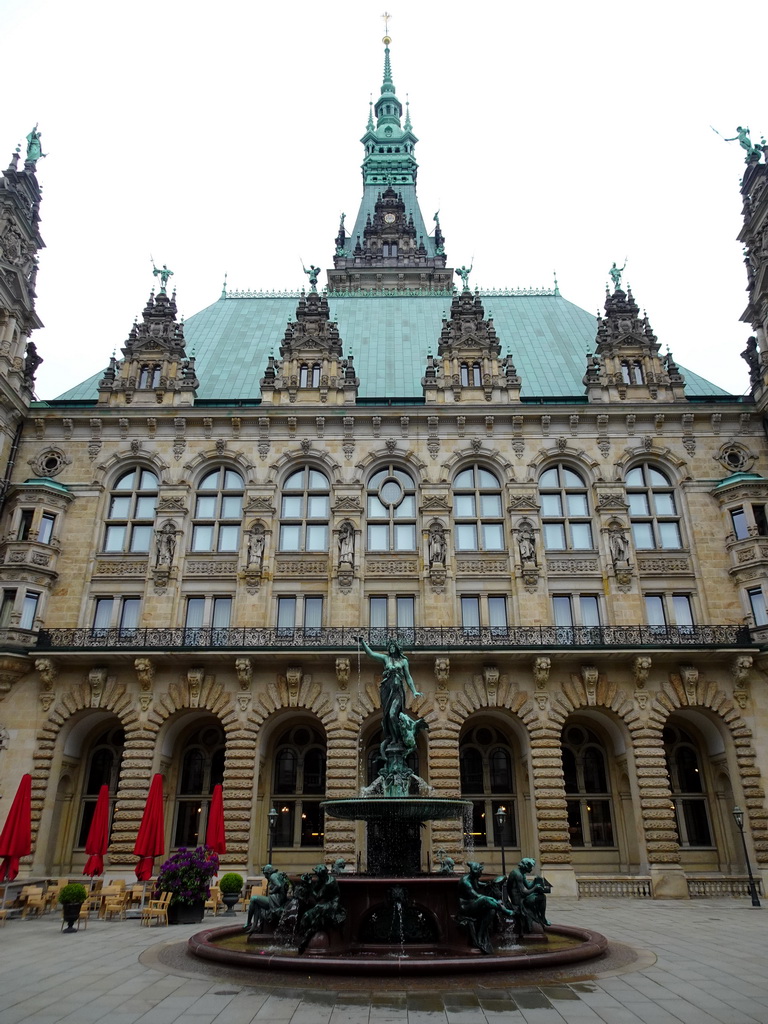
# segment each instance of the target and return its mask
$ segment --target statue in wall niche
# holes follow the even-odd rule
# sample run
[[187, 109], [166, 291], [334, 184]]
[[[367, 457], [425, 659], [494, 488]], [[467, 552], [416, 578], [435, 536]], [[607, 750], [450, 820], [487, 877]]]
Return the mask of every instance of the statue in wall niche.
[[551, 885], [541, 875], [529, 880], [525, 877], [532, 872], [535, 866], [535, 860], [531, 858], [523, 858], [516, 867], [509, 873], [507, 881], [507, 898], [516, 916], [516, 928], [520, 934], [531, 932], [535, 923], [545, 927], [549, 925], [546, 916], [547, 893], [551, 892]]
[[354, 529], [352, 525], [349, 521], [344, 521], [340, 526], [338, 538], [338, 564], [339, 568], [345, 566], [354, 567]]
[[340, 893], [337, 879], [324, 864], [317, 864], [313, 870], [314, 878], [309, 885], [308, 900], [312, 905], [304, 911], [299, 923], [298, 930], [300, 937], [297, 953], [303, 954], [316, 933], [344, 923], [347, 913], [340, 905]]
[[444, 565], [446, 558], [446, 550], [445, 533], [441, 524], [435, 522], [430, 529], [429, 538], [429, 561], [430, 565]]
[[627, 535], [625, 529], [618, 523], [613, 523], [610, 529], [609, 536], [609, 546], [612, 560], [614, 564], [628, 560], [629, 546]]
[[267, 895], [258, 894], [252, 897], [249, 904], [247, 919], [243, 929], [250, 933], [263, 931], [264, 926], [269, 927], [279, 919], [281, 911], [288, 899], [289, 887], [289, 881], [288, 876], [268, 863], [263, 869], [263, 873], [267, 881]]
[[161, 530], [157, 531], [157, 541], [156, 566], [170, 566], [173, 562], [176, 543], [176, 533], [174, 525], [168, 521]]
[[265, 545], [265, 534], [263, 529], [260, 525], [256, 525], [248, 532], [247, 543], [247, 564], [261, 567]]
[[490, 930], [498, 912], [510, 917], [514, 917], [514, 911], [506, 907], [500, 900], [489, 894], [491, 887], [490, 883], [482, 882], [481, 878], [484, 868], [482, 863], [470, 861], [467, 865], [467, 872], [459, 881], [459, 913], [457, 917], [458, 923], [468, 928], [471, 944], [486, 954], [493, 954], [493, 949], [490, 939]]
[[523, 564], [536, 564], [536, 558], [535, 537], [532, 528], [526, 524], [520, 530], [518, 534], [518, 544], [521, 562]]

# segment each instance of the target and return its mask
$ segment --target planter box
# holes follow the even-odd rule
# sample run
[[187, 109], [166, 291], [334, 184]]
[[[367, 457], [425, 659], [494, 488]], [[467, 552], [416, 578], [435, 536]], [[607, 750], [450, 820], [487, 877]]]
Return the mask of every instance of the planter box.
[[192, 904], [170, 904], [168, 911], [168, 916], [169, 924], [190, 924], [203, 922], [205, 901], [202, 899]]

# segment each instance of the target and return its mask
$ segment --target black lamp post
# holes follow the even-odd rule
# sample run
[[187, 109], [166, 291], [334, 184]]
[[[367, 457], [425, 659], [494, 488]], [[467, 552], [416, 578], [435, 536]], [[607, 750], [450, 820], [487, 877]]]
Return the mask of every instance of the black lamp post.
[[268, 855], [268, 861], [271, 865], [273, 854], [273, 846], [276, 827], [278, 817], [278, 813], [274, 806], [273, 806], [268, 815], [269, 838]]
[[504, 827], [506, 819], [506, 811], [504, 806], [500, 804], [495, 813], [495, 818], [497, 826], [501, 850], [502, 868], [502, 873], [506, 876], [504, 836]]
[[737, 806], [733, 808], [733, 816], [741, 835], [749, 880], [749, 888], [752, 906], [757, 908], [761, 906], [757, 891], [757, 887], [751, 871], [751, 866], [748, 854], [744, 830], [744, 813], [742, 809]]

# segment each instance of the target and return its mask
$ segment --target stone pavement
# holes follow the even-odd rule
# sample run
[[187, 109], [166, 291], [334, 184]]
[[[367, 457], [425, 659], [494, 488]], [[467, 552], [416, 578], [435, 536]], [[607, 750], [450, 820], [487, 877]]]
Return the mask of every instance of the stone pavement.
[[595, 899], [549, 900], [553, 922], [590, 927], [608, 936], [615, 948], [607, 959], [531, 976], [506, 973], [406, 982], [400, 979], [365, 979], [349, 985], [332, 977], [232, 971], [188, 958], [182, 942], [201, 926], [144, 929], [135, 921], [93, 921], [77, 935], [61, 935], [58, 914], [7, 923], [0, 931], [0, 1024], [229, 1024], [565, 1024], [768, 1024], [768, 908], [753, 909], [748, 900], [643, 901]]

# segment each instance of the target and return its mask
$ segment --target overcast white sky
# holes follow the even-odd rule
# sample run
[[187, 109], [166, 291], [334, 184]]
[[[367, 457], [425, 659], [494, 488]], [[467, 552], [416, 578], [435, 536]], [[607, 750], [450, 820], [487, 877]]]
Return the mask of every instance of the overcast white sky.
[[[5, 166], [16, 144], [39, 121], [45, 158], [37, 166], [44, 193], [41, 229], [46, 242], [38, 278], [38, 310], [46, 326], [34, 338], [45, 361], [38, 372], [38, 395], [50, 399], [101, 368], [122, 344], [152, 285], [150, 255], [174, 270], [180, 310], [188, 317], [217, 299], [226, 270], [231, 288], [297, 288], [305, 282], [299, 258], [329, 267], [340, 211], [352, 221], [362, 192], [360, 168], [369, 94], [380, 89], [384, 0], [293, 0], [269, 5], [248, 0], [134, 0], [126, 5], [93, 0], [0, 0], [4, 95], [0, 113], [0, 165]], [[663, 345], [669, 344], [678, 362], [738, 394], [747, 387], [746, 366], [739, 357], [750, 331], [738, 321], [746, 304], [746, 278], [739, 244], [743, 151], [720, 140], [709, 125], [730, 136], [738, 124], [750, 126], [755, 140], [768, 133], [768, 110], [754, 39], [766, 42], [768, 4], [761, 0], [713, 6], [686, 1], [518, 3], [392, 0], [392, 72], [400, 99], [410, 96], [423, 213], [428, 221], [439, 206], [450, 266], [474, 263], [472, 282], [484, 287], [550, 285], [556, 268], [563, 296], [591, 311], [601, 305], [610, 262], [628, 257], [627, 279]]]

